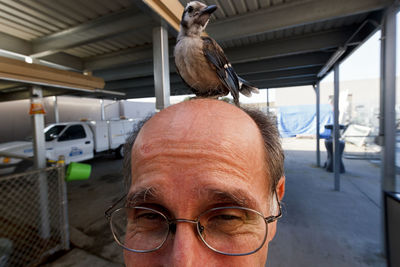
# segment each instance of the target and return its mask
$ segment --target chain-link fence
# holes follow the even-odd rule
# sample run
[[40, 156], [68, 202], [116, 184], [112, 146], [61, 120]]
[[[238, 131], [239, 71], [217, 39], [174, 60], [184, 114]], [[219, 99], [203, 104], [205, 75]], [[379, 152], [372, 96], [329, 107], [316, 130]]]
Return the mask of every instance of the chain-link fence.
[[66, 192], [64, 178], [64, 167], [50, 167], [50, 168], [12, 175], [4, 177], [0, 177], [0, 267], [11, 266], [37, 266], [47, 256], [59, 250], [69, 248], [68, 225], [66, 205]]

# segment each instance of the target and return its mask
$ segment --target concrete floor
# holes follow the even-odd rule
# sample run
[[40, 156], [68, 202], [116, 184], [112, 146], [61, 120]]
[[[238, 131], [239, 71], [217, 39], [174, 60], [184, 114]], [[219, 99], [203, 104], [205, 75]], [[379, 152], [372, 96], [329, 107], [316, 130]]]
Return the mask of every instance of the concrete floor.
[[[333, 174], [315, 166], [315, 139], [285, 139], [283, 143], [286, 156], [285, 166], [286, 174], [286, 194], [283, 202], [284, 212], [283, 218], [279, 221], [277, 235], [270, 245], [270, 249], [267, 266], [385, 266], [386, 262], [382, 255], [380, 191], [380, 172], [379, 167], [367, 161], [359, 160], [344, 160], [347, 173], [341, 176], [341, 192], [333, 191], [334, 185]], [[122, 180], [122, 161], [107, 157], [89, 161], [93, 168], [92, 177], [86, 181], [68, 182], [69, 219], [74, 240], [73, 250], [45, 266], [51, 267], [72, 266], [123, 266], [122, 250], [114, 243], [107, 222], [104, 217], [104, 210], [121, 196], [123, 191]], [[321, 162], [325, 162], [326, 154], [322, 151]]]
[[[378, 166], [363, 160], [343, 160], [347, 172], [341, 176], [341, 188], [340, 192], [334, 191], [334, 175], [316, 166], [315, 140], [284, 139], [284, 144], [286, 159], [285, 163], [286, 177], [286, 194], [283, 202], [285, 211], [283, 218], [279, 221], [277, 234], [274, 241], [270, 245], [270, 252], [267, 266], [386, 266], [386, 262], [382, 255], [382, 238], [380, 196], [380, 170]], [[322, 164], [326, 159], [326, 152], [321, 153]]]

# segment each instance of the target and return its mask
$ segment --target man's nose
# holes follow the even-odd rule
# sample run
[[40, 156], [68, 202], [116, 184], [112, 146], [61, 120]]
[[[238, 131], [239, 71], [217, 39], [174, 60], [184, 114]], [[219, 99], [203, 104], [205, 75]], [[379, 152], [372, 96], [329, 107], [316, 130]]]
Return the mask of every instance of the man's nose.
[[169, 257], [169, 266], [205, 266], [201, 262], [201, 260], [205, 260], [207, 259], [206, 255], [203, 255], [207, 249], [199, 238], [197, 232], [196, 225], [189, 223], [179, 222], [176, 226], [175, 233], [171, 233], [171, 238], [168, 242], [168, 246], [171, 246], [169, 251], [168, 259]]

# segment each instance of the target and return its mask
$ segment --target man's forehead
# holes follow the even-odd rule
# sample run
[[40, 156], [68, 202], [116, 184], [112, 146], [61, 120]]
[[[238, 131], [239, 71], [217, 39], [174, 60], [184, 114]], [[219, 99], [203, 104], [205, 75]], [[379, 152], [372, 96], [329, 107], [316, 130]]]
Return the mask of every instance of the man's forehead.
[[256, 124], [245, 112], [232, 105], [219, 101], [207, 99], [203, 100], [194, 100], [174, 106], [162, 111], [156, 115], [143, 127], [136, 140], [132, 152], [132, 178], [134, 183], [138, 180], [146, 179], [155, 174], [165, 177], [167, 173], [173, 179], [179, 179], [183, 174], [198, 178], [208, 174], [213, 176], [222, 174], [227, 177], [238, 179], [247, 183], [255, 179], [261, 179], [260, 184], [268, 183], [266, 179], [266, 160], [263, 140]]
[[181, 141], [193, 139], [204, 140], [224, 140], [232, 138], [238, 139], [242, 138], [244, 142], [248, 137], [253, 140], [261, 138], [258, 128], [254, 122], [245, 112], [234, 106], [221, 101], [206, 99], [198, 99], [184, 102], [170, 107], [157, 114], [145, 124], [138, 136], [139, 142], [148, 141], [154, 141], [154, 138], [164, 138], [175, 139]]

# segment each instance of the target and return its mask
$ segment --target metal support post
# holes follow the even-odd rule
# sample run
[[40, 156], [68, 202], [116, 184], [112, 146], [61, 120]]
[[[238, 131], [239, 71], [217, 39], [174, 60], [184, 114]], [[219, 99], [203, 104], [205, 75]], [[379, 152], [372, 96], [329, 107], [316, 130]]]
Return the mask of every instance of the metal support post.
[[[34, 149], [34, 158], [35, 168], [39, 169], [46, 167], [45, 142], [44, 133], [44, 114], [32, 114], [33, 133], [34, 137], [33, 141]], [[34, 85], [31, 89], [31, 104], [35, 104], [39, 103], [43, 105], [42, 88]]]
[[334, 181], [334, 188], [336, 191], [340, 191], [340, 150], [339, 137], [340, 133], [339, 122], [339, 65], [337, 62], [334, 66], [334, 108], [333, 106], [334, 111], [334, 115], [333, 136], [333, 159]]
[[[36, 169], [42, 169], [46, 167], [46, 150], [45, 146], [44, 125], [44, 114], [32, 114], [33, 136], [34, 165]], [[40, 196], [40, 211], [41, 225], [40, 234], [42, 238], [46, 239], [50, 237], [49, 213], [48, 208], [48, 190], [46, 173], [44, 172], [39, 173], [38, 181]], [[34, 85], [31, 89], [31, 104], [42, 104], [42, 88]]]
[[105, 113], [104, 100], [102, 99], [100, 100], [101, 110], [101, 120], [104, 121], [105, 119]]
[[316, 164], [319, 168], [321, 166], [320, 161], [320, 82], [318, 81], [314, 88], [315, 89], [316, 97]]
[[381, 239], [382, 243], [381, 248], [385, 254], [387, 251], [386, 245], [385, 230], [384, 195], [384, 191], [396, 191], [396, 168], [395, 161], [396, 139], [396, 114], [395, 110], [396, 98], [396, 14], [398, 11], [398, 7], [392, 6], [386, 10], [381, 31], [381, 67], [380, 102], [379, 135], [379, 143], [382, 147], [381, 162], [381, 218], [381, 231], [382, 235]]
[[62, 219], [63, 234], [61, 235], [63, 242], [63, 247], [66, 251], [70, 249], [70, 239], [68, 213], [67, 187], [66, 185], [65, 178], [65, 160], [64, 156], [60, 155], [58, 159], [57, 164], [58, 169], [59, 189], [61, 202], [60, 205]]
[[59, 113], [58, 104], [58, 100], [57, 96], [54, 96], [54, 110], [55, 122], [58, 123], [59, 123]]
[[396, 98], [396, 14], [398, 10], [393, 7], [388, 9], [383, 22], [381, 44], [381, 94], [380, 109], [381, 113], [380, 118], [380, 134], [382, 141], [381, 185], [382, 191], [395, 191], [396, 187], [396, 179], [395, 153], [396, 145], [396, 114], [395, 110]]
[[168, 34], [167, 30], [165, 26], [160, 26], [153, 29], [153, 57], [154, 79], [156, 102], [156, 109], [160, 110], [165, 108], [170, 105], [170, 81], [169, 62], [168, 39]]
[[124, 100], [120, 100], [118, 101], [119, 109], [119, 116], [120, 118], [125, 117], [126, 112], [125, 111], [125, 102]]
[[269, 101], [270, 103], [269, 98], [269, 90], [267, 87], [266, 91], [267, 97], [267, 114], [271, 113], [270, 112], [270, 105]]

